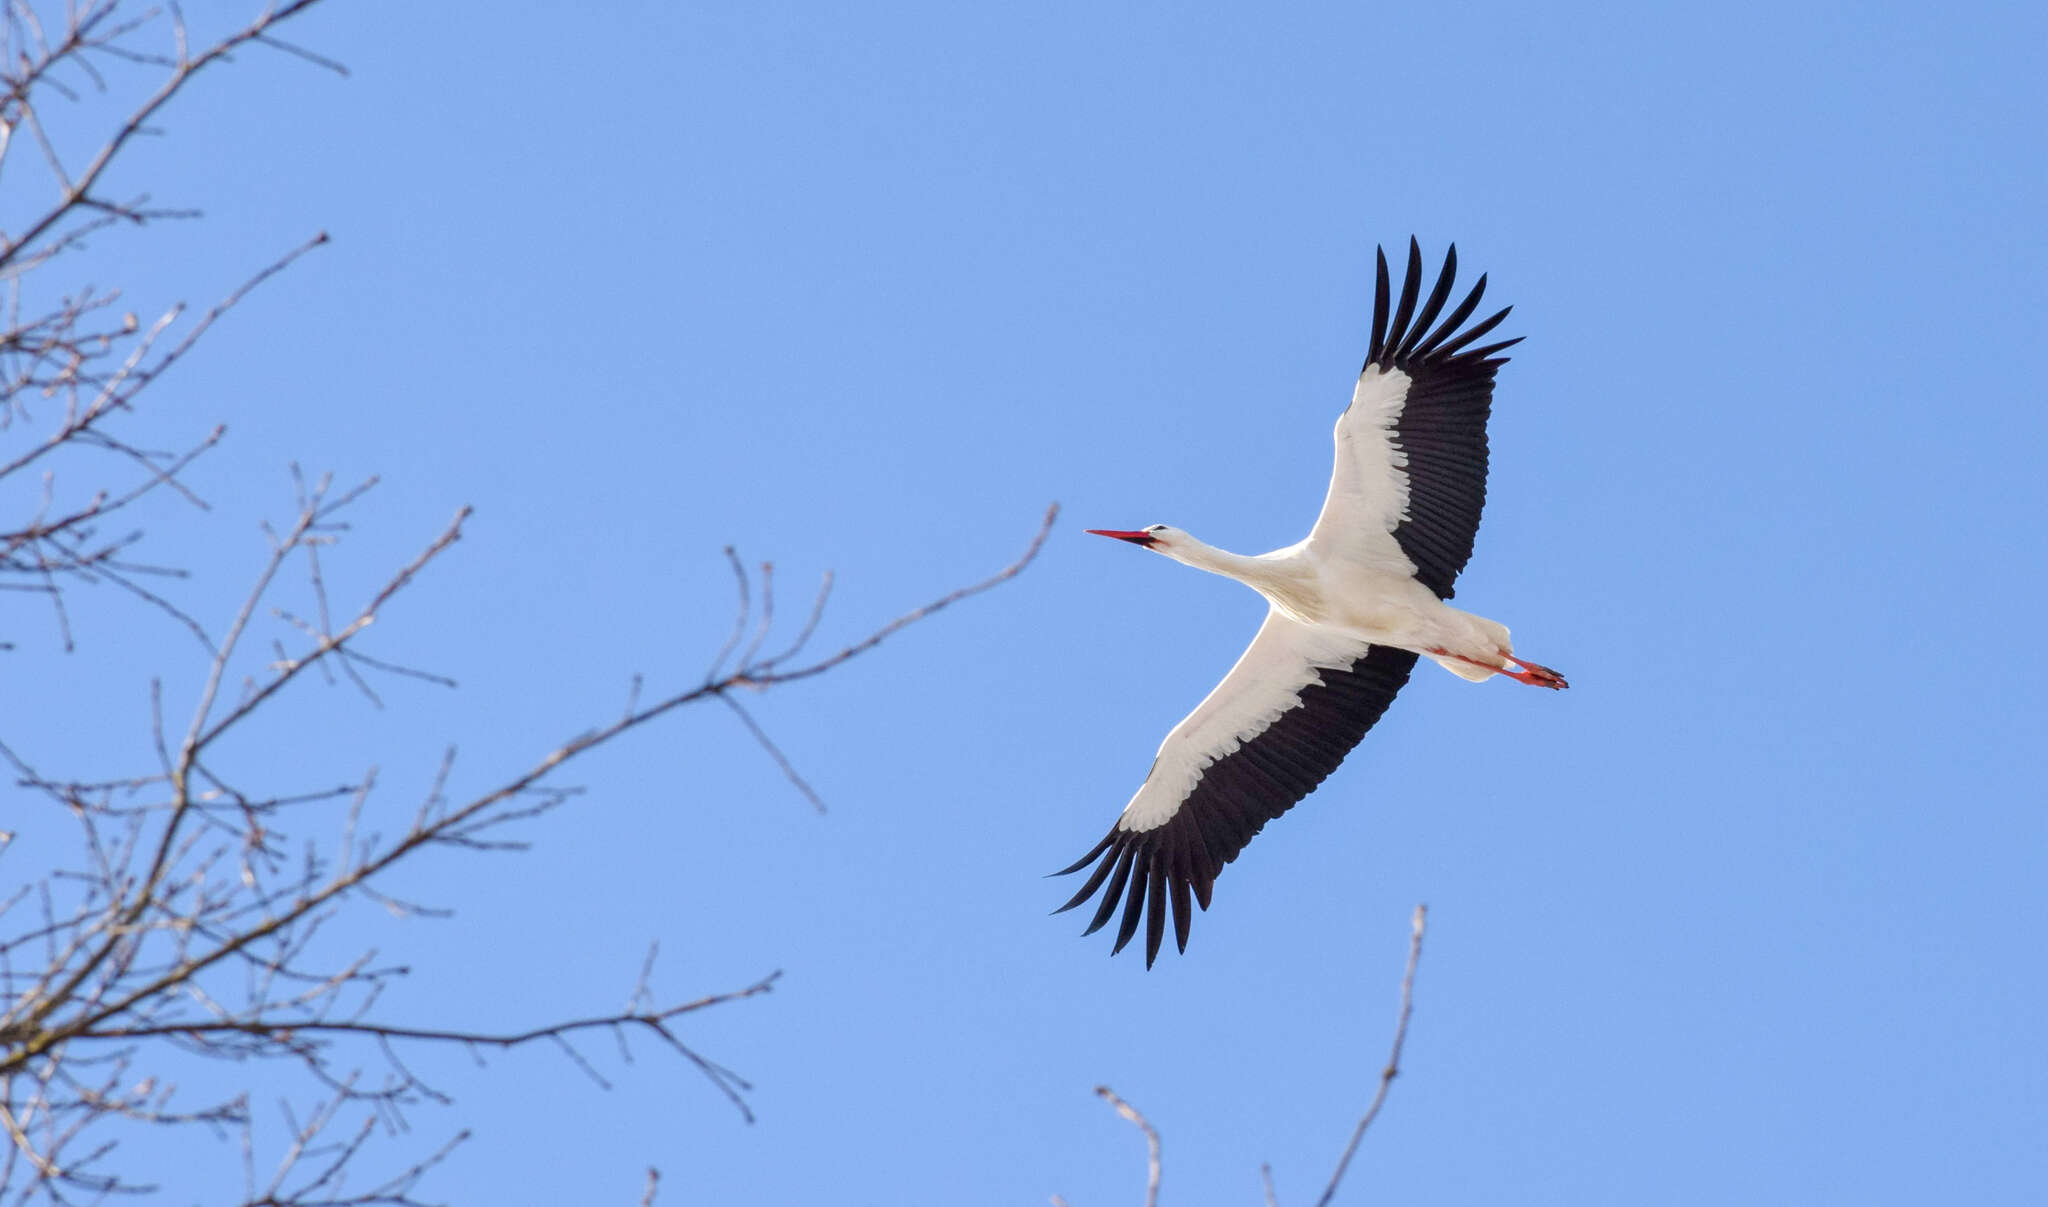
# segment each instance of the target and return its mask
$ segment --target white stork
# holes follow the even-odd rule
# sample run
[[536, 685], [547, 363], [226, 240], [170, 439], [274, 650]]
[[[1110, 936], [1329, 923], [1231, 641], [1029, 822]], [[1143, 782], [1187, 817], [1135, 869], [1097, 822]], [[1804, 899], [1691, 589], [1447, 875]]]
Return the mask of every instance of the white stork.
[[1423, 655], [1468, 681], [1499, 675], [1555, 690], [1569, 686], [1556, 671], [1514, 657], [1507, 627], [1445, 604], [1471, 552], [1485, 497], [1488, 450], [1486, 426], [1500, 353], [1520, 339], [1470, 347], [1507, 317], [1508, 308], [1460, 331], [1482, 299], [1486, 277], [1438, 324], [1456, 274], [1454, 245], [1420, 310], [1421, 253], [1412, 237], [1405, 279], [1391, 316], [1388, 264], [1379, 251], [1371, 345], [1350, 404], [1335, 424], [1335, 468], [1322, 511], [1305, 541], [1255, 557], [1230, 553], [1163, 524], [1137, 531], [1093, 530], [1244, 583], [1269, 600], [1269, 614], [1249, 647], [1207, 698], [1165, 737], [1148, 777], [1105, 838], [1059, 876], [1096, 866], [1064, 912], [1103, 892], [1086, 934], [1103, 927], [1123, 902], [1114, 955], [1145, 921], [1147, 967], [1160, 950], [1170, 901], [1178, 949], [1186, 950], [1193, 900], [1206, 910], [1215, 878], [1264, 826], [1320, 785], [1381, 716]]

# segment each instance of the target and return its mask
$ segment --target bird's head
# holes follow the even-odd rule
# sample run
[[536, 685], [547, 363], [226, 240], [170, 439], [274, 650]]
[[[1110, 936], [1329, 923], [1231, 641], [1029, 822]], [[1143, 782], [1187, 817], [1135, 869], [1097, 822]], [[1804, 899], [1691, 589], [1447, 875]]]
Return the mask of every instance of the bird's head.
[[1178, 530], [1162, 524], [1156, 524], [1137, 531], [1113, 530], [1085, 530], [1090, 533], [1124, 541], [1160, 552], [1167, 552], [1174, 547], [1176, 539], [1185, 536]]

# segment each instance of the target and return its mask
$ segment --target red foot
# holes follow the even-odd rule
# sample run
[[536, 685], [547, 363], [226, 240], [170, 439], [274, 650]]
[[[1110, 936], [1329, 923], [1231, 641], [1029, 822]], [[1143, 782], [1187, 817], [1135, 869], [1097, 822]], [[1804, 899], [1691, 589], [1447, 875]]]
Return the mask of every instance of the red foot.
[[1521, 668], [1520, 670], [1501, 668], [1498, 672], [1525, 684], [1547, 687], [1557, 691], [1570, 686], [1564, 677], [1552, 669], [1514, 657], [1506, 651], [1502, 651], [1502, 657]]

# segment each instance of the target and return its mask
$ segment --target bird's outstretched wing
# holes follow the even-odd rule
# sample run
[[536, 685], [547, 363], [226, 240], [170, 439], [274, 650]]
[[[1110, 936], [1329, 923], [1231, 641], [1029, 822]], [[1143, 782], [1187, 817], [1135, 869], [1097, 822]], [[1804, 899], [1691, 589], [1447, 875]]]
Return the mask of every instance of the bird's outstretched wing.
[[1496, 354], [1521, 340], [1513, 339], [1470, 347], [1507, 317], [1509, 307], [1460, 331], [1479, 304], [1487, 281], [1483, 274], [1463, 301], [1438, 323], [1456, 274], [1456, 250], [1451, 246], [1435, 285], [1417, 310], [1423, 269], [1419, 245], [1412, 239], [1399, 301], [1393, 305], [1386, 256], [1379, 251], [1372, 342], [1351, 403], [1335, 425], [1336, 465], [1323, 509], [1307, 541], [1312, 556], [1365, 563], [1414, 576], [1442, 599], [1452, 597], [1454, 581], [1469, 559], [1485, 499], [1488, 453], [1486, 429], [1496, 371], [1506, 360]]
[[1305, 625], [1272, 610], [1249, 647], [1208, 697], [1165, 738], [1149, 776], [1103, 841], [1060, 875], [1096, 865], [1086, 882], [1061, 911], [1077, 907], [1101, 889], [1103, 898], [1085, 934], [1103, 927], [1121, 904], [1123, 912], [1113, 953], [1122, 949], [1145, 921], [1147, 967], [1160, 950], [1170, 901], [1177, 947], [1184, 951], [1191, 923], [1190, 896], [1206, 910], [1215, 878], [1268, 822], [1285, 812], [1323, 781], [1381, 716], [1410, 674], [1418, 655], [1394, 647], [1374, 646]]

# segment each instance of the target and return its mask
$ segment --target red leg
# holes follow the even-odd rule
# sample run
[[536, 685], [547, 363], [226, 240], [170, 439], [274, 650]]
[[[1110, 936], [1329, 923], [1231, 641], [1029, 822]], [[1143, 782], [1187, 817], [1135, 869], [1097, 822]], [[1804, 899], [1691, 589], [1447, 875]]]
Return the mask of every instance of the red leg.
[[1431, 647], [1426, 651], [1433, 656], [1454, 659], [1483, 669], [1493, 673], [1510, 674], [1514, 673], [1503, 668], [1465, 655], [1454, 653], [1443, 647]]
[[1503, 657], [1522, 669], [1518, 670], [1503, 668], [1500, 673], [1530, 685], [1547, 687], [1557, 691], [1570, 686], [1562, 675], [1547, 667], [1520, 659], [1505, 651], [1501, 651]]
[[1452, 658], [1516, 680], [1526, 684], [1560, 690], [1570, 686], [1564, 677], [1549, 668], [1517, 658], [1504, 649], [1500, 651], [1501, 657], [1515, 666], [1496, 666], [1467, 656], [1454, 653], [1442, 647], [1430, 647], [1427, 652], [1434, 656]]

